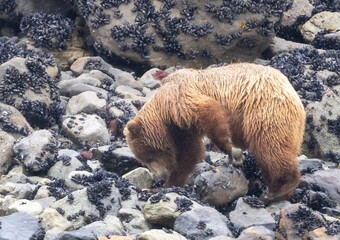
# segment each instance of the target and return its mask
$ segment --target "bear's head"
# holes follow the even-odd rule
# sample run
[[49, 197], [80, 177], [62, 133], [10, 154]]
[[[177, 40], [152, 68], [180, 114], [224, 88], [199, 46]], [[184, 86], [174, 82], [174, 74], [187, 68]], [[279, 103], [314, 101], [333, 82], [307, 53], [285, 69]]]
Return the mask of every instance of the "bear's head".
[[151, 125], [144, 122], [137, 117], [129, 121], [125, 127], [123, 132], [126, 138], [128, 145], [138, 161], [140, 163], [148, 168], [155, 176], [155, 177], [159, 177], [166, 181], [169, 177], [172, 172], [176, 169], [176, 152], [175, 148], [172, 143], [173, 141], [169, 138], [168, 131], [164, 128], [159, 127], [159, 125], [157, 129], [153, 129]]

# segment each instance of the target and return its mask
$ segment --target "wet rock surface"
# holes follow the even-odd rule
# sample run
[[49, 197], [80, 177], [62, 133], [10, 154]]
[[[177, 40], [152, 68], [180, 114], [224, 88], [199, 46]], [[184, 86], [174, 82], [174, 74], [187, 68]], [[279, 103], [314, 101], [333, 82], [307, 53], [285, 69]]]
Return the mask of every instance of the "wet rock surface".
[[[339, 1], [228, 1], [199, 2], [195, 1], [122, 1], [100, 0], [77, 1], [5, 0], [0, 5], [0, 239], [104, 239], [205, 239], [218, 240], [243, 239], [340, 239], [340, 197], [339, 193], [340, 133], [340, 74]], [[252, 61], [256, 58], [256, 62], [276, 67], [287, 76], [303, 101], [307, 114], [303, 153], [298, 159], [302, 176], [299, 186], [289, 200], [265, 206], [260, 198], [265, 192], [264, 183], [251, 155], [244, 151], [245, 161], [238, 169], [229, 164], [228, 157], [206, 140], [206, 158], [195, 168], [185, 187], [161, 189], [162, 182], [139, 164], [126, 144], [122, 131], [125, 125], [158, 89], [164, 76], [183, 67], [207, 66], [213, 63], [225, 64], [231, 61]], [[154, 187], [161, 191], [154, 193], [148, 190]]]

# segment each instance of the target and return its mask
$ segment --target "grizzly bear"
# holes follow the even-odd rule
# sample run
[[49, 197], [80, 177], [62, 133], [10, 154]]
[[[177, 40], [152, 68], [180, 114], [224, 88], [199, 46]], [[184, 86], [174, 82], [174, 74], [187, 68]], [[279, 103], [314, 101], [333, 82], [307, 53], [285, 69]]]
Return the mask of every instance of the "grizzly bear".
[[297, 158], [302, 143], [305, 121], [305, 112], [300, 98], [286, 77], [279, 71], [271, 67], [247, 63], [238, 63], [226, 66], [211, 68], [203, 70], [185, 69], [179, 70], [169, 75], [162, 80], [163, 84], [151, 99], [146, 102], [134, 119], [130, 120], [125, 127], [124, 132], [128, 144], [138, 161], [145, 165], [156, 175], [166, 180], [163, 187], [180, 186], [185, 184], [188, 176], [192, 171], [197, 163], [204, 158], [205, 150], [202, 139], [205, 135], [222, 150], [230, 156], [235, 148], [247, 149], [253, 154], [268, 189], [266, 200], [273, 201], [284, 199], [290, 196], [300, 180]]

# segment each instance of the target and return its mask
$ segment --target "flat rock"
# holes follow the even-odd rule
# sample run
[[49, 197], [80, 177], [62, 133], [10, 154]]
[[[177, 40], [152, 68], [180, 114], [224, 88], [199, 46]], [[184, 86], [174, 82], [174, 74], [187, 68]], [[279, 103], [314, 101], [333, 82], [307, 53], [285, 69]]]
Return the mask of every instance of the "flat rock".
[[144, 95], [141, 92], [129, 86], [124, 85], [120, 85], [115, 89], [115, 93], [120, 97], [124, 98], [125, 99], [136, 99], [137, 97], [141, 97]]
[[[165, 226], [172, 227], [177, 217], [179, 217], [184, 211], [188, 211], [192, 209], [199, 208], [199, 210], [202, 206], [195, 202], [188, 199], [187, 197], [179, 195], [179, 194], [171, 192], [164, 195], [160, 201], [156, 202], [151, 201], [152, 198], [148, 200], [144, 207], [143, 211], [144, 217], [149, 223], [157, 224]], [[180, 202], [185, 202], [186, 208], [181, 208]]]
[[201, 196], [203, 202], [218, 206], [224, 205], [229, 203], [237, 198], [246, 194], [248, 190], [248, 181], [245, 177], [241, 171], [231, 166], [226, 167], [221, 165], [211, 170], [202, 173], [197, 176], [194, 183], [200, 196]]
[[79, 144], [86, 142], [94, 144], [94, 143], [107, 144], [110, 142], [110, 135], [107, 128], [104, 120], [95, 114], [78, 114], [67, 117], [63, 122], [62, 125], [66, 135], [70, 137], [73, 141]]
[[335, 183], [339, 183], [340, 181], [340, 169], [330, 169], [328, 170], [321, 170], [314, 172], [314, 173], [302, 176], [301, 181], [301, 182], [305, 182], [309, 184], [309, 185], [313, 185], [317, 186], [321, 189], [332, 199], [339, 203], [340, 203], [340, 185], [338, 184], [333, 184]]
[[153, 229], [142, 233], [139, 236], [138, 234], [137, 240], [186, 240], [187, 238], [172, 230], [166, 231], [157, 229]]
[[127, 179], [136, 187], [140, 189], [150, 189], [152, 185], [154, 178], [152, 173], [146, 168], [139, 167], [123, 175], [122, 178], [126, 178]]
[[54, 163], [55, 156], [57, 155], [56, 146], [56, 142], [57, 142], [55, 138], [51, 132], [47, 130], [38, 130], [33, 132], [33, 133], [17, 142], [14, 146], [13, 149], [17, 158], [21, 161], [29, 172], [33, 173], [37, 173], [45, 171]]
[[13, 157], [14, 153], [13, 148], [15, 142], [15, 138], [11, 135], [3, 131], [0, 131], [0, 151], [1, 155], [0, 160], [0, 176], [5, 174], [8, 173], [8, 172], [10, 168], [13, 163]]
[[234, 226], [241, 228], [246, 228], [257, 225], [263, 226], [269, 229], [274, 229], [276, 224], [275, 220], [268, 211], [264, 208], [255, 208], [244, 202], [242, 198], [239, 198], [236, 205], [235, 210], [231, 211], [229, 217], [230, 221], [234, 224]]
[[283, 13], [280, 25], [287, 27], [288, 26], [292, 26], [298, 22], [299, 17], [310, 17], [314, 8], [312, 4], [307, 0], [293, 0], [292, 6], [291, 6], [289, 10]]
[[0, 115], [2, 119], [0, 126], [3, 129], [1, 130], [9, 133], [7, 134], [11, 134], [16, 139], [23, 136], [27, 136], [29, 133], [33, 132], [33, 129], [27, 121], [20, 111], [19, 111], [14, 107], [13, 106], [2, 103], [0, 103]]
[[32, 216], [38, 216], [43, 210], [43, 208], [40, 203], [36, 202], [37, 201], [32, 201], [25, 199], [21, 199], [16, 201], [8, 207], [7, 211], [9, 214], [17, 212], [21, 212], [29, 214]]
[[[117, 188], [112, 184], [109, 189], [105, 184], [105, 188], [100, 189], [101, 184], [99, 184], [96, 189], [92, 188], [91, 193], [93, 195], [89, 195], [87, 188], [86, 188], [72, 192], [72, 200], [67, 196], [57, 201], [50, 207], [56, 209], [61, 208], [65, 214], [63, 216], [71, 223], [74, 228], [78, 228], [84, 225], [86, 218], [91, 218], [91, 215], [99, 217], [100, 215], [104, 216], [109, 215], [116, 215], [120, 206], [121, 196]], [[105, 209], [100, 208], [101, 205], [105, 207]], [[92, 204], [94, 203], [98, 205]]]
[[96, 92], [90, 91], [85, 91], [75, 96], [71, 97], [66, 107], [66, 114], [69, 115], [84, 113], [91, 114], [96, 113], [103, 108], [106, 104], [106, 100], [98, 97]]
[[220, 236], [233, 236], [231, 232], [228, 227], [229, 222], [227, 218], [222, 214], [215, 209], [210, 207], [201, 207], [199, 208], [195, 208], [189, 211], [182, 213], [176, 220], [174, 226], [174, 230], [186, 237], [190, 239], [203, 240], [207, 240], [213, 237]]
[[5, 217], [0, 217], [1, 228], [0, 229], [0, 240], [12, 240], [14, 239], [27, 240], [33, 239], [35, 237], [38, 239], [43, 238], [44, 234], [39, 224], [39, 220], [37, 218], [30, 215], [26, 213], [14, 213]]
[[275, 233], [267, 228], [262, 226], [255, 226], [247, 228], [246, 229], [242, 231], [240, 235], [237, 239], [240, 240], [257, 239], [266, 240], [270, 240], [275, 239]]

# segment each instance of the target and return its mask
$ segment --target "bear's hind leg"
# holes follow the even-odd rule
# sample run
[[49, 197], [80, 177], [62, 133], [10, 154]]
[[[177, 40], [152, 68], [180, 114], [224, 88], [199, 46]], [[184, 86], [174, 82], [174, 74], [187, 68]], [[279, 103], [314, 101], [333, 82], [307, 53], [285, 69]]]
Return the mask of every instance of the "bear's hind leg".
[[259, 168], [261, 169], [262, 174], [265, 184], [268, 188], [267, 196], [263, 199], [267, 203], [283, 200], [290, 198], [294, 190], [298, 185], [300, 181], [300, 172], [298, 167], [297, 156], [293, 150], [292, 153], [287, 153], [283, 154], [277, 153], [282, 149], [276, 149], [277, 152], [266, 152], [265, 154], [259, 153], [255, 151], [250, 151], [253, 153]]

